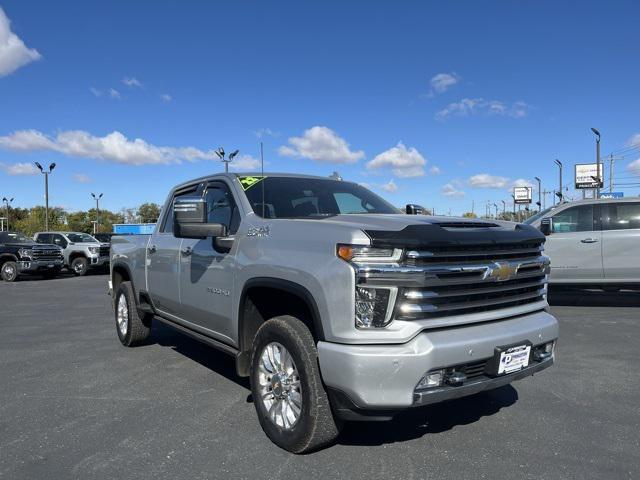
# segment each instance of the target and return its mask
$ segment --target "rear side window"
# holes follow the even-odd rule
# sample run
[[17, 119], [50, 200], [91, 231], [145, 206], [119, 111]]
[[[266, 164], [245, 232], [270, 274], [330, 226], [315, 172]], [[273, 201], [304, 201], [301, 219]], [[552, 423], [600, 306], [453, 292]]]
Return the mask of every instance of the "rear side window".
[[605, 216], [604, 228], [608, 230], [640, 229], [640, 203], [612, 203], [607, 205], [607, 212]]
[[582, 205], [580, 206], [572, 207], [557, 213], [553, 217], [553, 232], [556, 233], [582, 232], [594, 230], [593, 211], [593, 205]]
[[36, 242], [39, 243], [51, 243], [51, 236], [53, 235], [44, 233], [45, 234], [38, 234], [36, 238]]

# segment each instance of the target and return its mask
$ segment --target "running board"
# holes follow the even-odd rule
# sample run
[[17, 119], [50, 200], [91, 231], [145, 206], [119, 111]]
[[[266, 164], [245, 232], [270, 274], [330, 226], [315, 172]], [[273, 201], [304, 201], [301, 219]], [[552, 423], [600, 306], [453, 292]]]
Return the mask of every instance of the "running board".
[[207, 336], [164, 318], [156, 314], [155, 319], [160, 321], [164, 324], [177, 330], [191, 337], [223, 352], [236, 357], [239, 353], [237, 349], [231, 346]]

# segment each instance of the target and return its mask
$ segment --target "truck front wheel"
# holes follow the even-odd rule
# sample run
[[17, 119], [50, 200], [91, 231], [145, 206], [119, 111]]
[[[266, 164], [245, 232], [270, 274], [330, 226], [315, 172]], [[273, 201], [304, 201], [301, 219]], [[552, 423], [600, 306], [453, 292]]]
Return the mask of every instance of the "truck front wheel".
[[8, 282], [12, 282], [16, 280], [18, 276], [18, 267], [16, 262], [12, 261], [5, 261], [0, 267], [0, 276], [4, 281]]
[[125, 346], [131, 347], [141, 344], [149, 337], [151, 329], [151, 324], [149, 319], [141, 319], [138, 313], [135, 302], [133, 289], [131, 282], [125, 281], [120, 284], [116, 292], [115, 305], [115, 316], [117, 333], [120, 341]]
[[250, 379], [253, 401], [262, 427], [267, 436], [278, 446], [293, 453], [304, 453], [321, 448], [333, 442], [339, 433], [339, 423], [333, 417], [326, 391], [323, 386], [318, 365], [316, 345], [310, 331], [303, 322], [292, 316], [280, 316], [269, 320], [260, 327], [253, 342]]
[[88, 269], [88, 260], [84, 257], [77, 257], [72, 260], [70, 267], [73, 273], [78, 276], [83, 276], [87, 273]]

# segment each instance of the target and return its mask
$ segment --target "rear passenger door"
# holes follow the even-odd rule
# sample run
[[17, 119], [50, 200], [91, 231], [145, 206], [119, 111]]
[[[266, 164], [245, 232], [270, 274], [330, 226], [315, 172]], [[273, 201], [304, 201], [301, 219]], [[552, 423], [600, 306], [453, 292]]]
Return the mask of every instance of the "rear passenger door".
[[640, 274], [640, 254], [638, 250], [640, 243], [640, 202], [617, 202], [603, 204], [603, 230], [602, 234], [604, 274], [605, 279], [612, 279], [622, 282], [639, 282]]
[[598, 205], [586, 204], [566, 208], [553, 214], [553, 227], [552, 234], [548, 236], [545, 245], [545, 253], [551, 258], [551, 281], [564, 283], [597, 281], [603, 279], [602, 244], [602, 233], [600, 229], [600, 210]]

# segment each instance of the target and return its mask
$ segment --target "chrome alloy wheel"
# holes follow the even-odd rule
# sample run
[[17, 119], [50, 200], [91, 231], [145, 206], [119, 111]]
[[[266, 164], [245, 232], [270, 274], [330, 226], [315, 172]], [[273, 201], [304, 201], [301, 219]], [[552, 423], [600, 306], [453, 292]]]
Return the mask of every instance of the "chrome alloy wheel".
[[302, 395], [300, 379], [296, 366], [290, 353], [279, 343], [273, 342], [266, 345], [261, 352], [258, 375], [258, 379], [262, 401], [268, 416], [277, 426], [286, 429], [291, 429], [299, 419], [302, 408]]
[[8, 262], [2, 265], [2, 275], [6, 280], [10, 281], [14, 280], [17, 273], [15, 266], [12, 263]]
[[118, 299], [117, 310], [117, 317], [116, 317], [118, 328], [122, 337], [125, 337], [127, 332], [128, 326], [128, 314], [129, 316], [127, 301], [125, 294], [121, 294]]
[[81, 273], [83, 269], [83, 266], [81, 262], [78, 262], [73, 265], [74, 272], [77, 274]]

